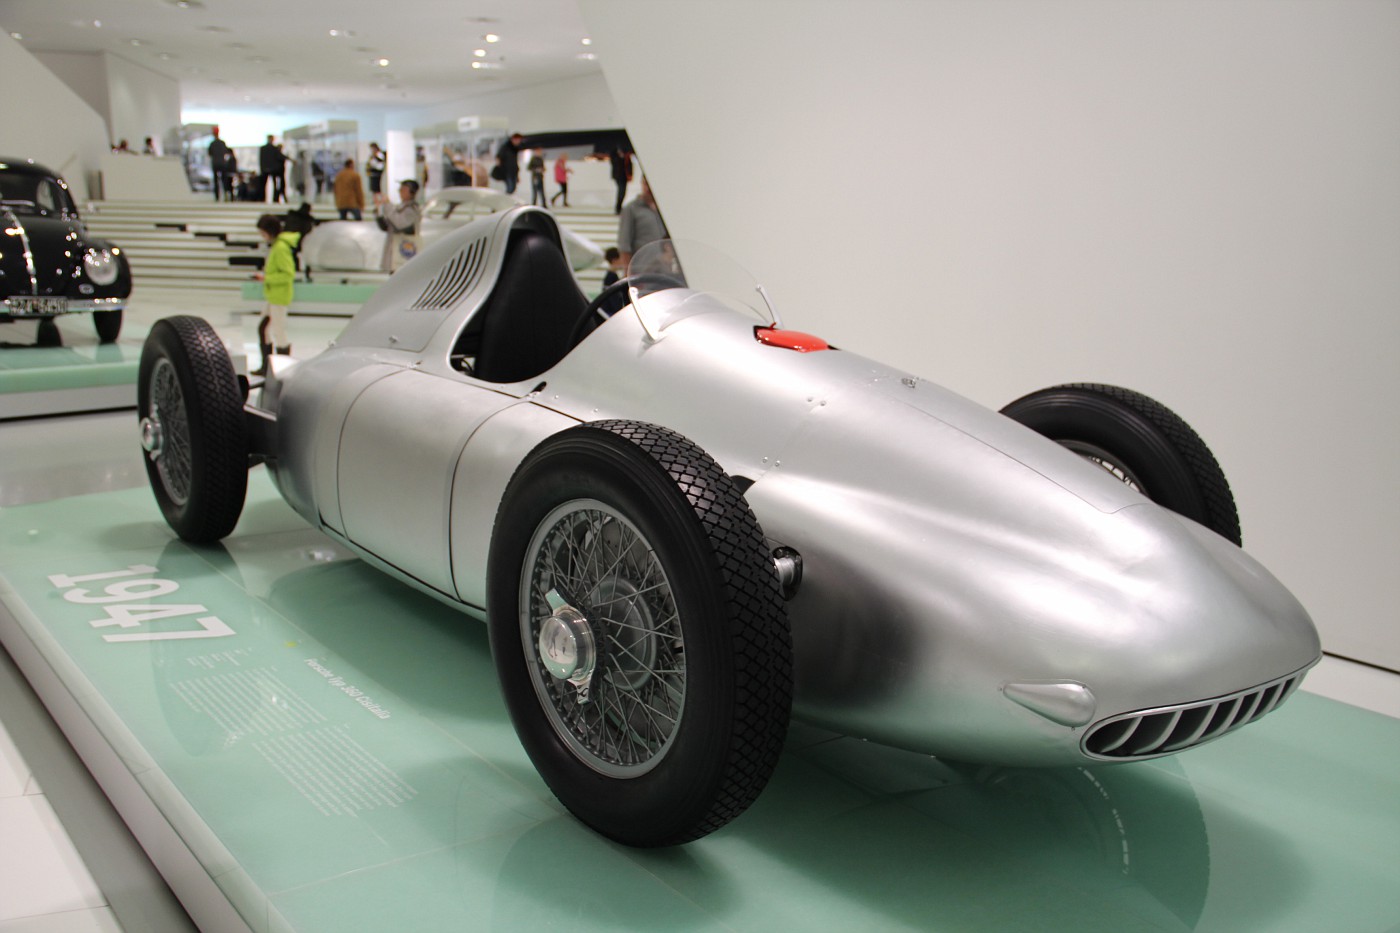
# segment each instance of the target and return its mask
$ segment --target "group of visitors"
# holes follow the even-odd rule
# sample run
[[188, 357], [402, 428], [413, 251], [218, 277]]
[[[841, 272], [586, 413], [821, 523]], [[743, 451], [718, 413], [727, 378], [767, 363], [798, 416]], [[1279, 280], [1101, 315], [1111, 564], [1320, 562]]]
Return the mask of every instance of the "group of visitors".
[[286, 169], [290, 160], [272, 134], [267, 135], [265, 144], [258, 149], [258, 173], [240, 172], [237, 159], [231, 147], [220, 137], [220, 128], [216, 125], [211, 128], [212, 139], [207, 148], [212, 176], [213, 197], [217, 201], [249, 200], [254, 201], [283, 202], [288, 201], [286, 186]]

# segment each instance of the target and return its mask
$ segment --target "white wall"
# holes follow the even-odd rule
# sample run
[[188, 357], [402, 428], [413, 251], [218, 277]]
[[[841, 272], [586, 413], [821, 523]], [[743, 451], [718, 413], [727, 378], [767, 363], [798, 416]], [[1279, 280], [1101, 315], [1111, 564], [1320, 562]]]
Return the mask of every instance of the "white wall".
[[0, 34], [0, 89], [23, 88], [25, 93], [0, 93], [0, 155], [16, 158], [30, 158], [63, 174], [78, 200], [88, 199], [90, 175], [94, 177], [99, 159], [109, 148], [103, 119], [62, 81], [7, 34]]
[[905, 367], [995, 407], [1037, 387], [1075, 379], [1120, 383], [1157, 396], [1193, 423], [1217, 452], [1237, 493], [1247, 547], [1291, 587], [1315, 615], [1327, 650], [1400, 669], [1400, 405], [1400, 5], [1391, 0], [1108, 3], [1085, 0], [938, 1], [579, 0], [619, 111], [643, 159], [673, 234], [721, 243], [763, 277], [791, 326], [814, 330], [842, 346]]
[[179, 85], [177, 81], [115, 55], [103, 53], [106, 72], [110, 131], [113, 142], [126, 138], [134, 151], [140, 152], [146, 137], [153, 137], [166, 153], [178, 154], [181, 100]]

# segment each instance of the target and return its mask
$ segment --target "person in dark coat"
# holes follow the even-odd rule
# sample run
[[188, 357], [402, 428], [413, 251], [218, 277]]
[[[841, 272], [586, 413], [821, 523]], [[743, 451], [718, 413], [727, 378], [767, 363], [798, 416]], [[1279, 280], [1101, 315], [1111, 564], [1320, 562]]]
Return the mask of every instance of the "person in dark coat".
[[507, 140], [503, 141], [497, 152], [498, 162], [502, 170], [506, 193], [513, 194], [518, 184], [519, 176], [519, 154], [523, 137], [521, 133], [513, 133]]
[[230, 147], [219, 137], [219, 126], [212, 126], [213, 140], [209, 143], [207, 151], [209, 156], [213, 182], [214, 200], [234, 200], [234, 182], [237, 169], [236, 159]]
[[[260, 194], [259, 200], [286, 201], [285, 181], [285, 166], [287, 160], [280, 147], [274, 143], [274, 135], [268, 134], [266, 143], [259, 150], [259, 179], [258, 190]], [[267, 191], [269, 181], [272, 185], [272, 192], [270, 198]]]

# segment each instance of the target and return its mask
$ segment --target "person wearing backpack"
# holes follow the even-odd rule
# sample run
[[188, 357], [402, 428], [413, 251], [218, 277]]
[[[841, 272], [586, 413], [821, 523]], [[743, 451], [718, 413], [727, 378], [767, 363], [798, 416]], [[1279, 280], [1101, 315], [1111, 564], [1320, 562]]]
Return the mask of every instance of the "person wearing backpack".
[[269, 251], [262, 271], [254, 274], [254, 278], [263, 282], [265, 306], [258, 323], [259, 346], [262, 358], [260, 366], [251, 371], [251, 375], [267, 375], [270, 356], [275, 352], [282, 355], [290, 354], [291, 348], [286, 329], [287, 311], [292, 301], [296, 267], [294, 252], [299, 246], [301, 233], [284, 231], [281, 219], [271, 214], [264, 214], [258, 220], [257, 227], [264, 240], [269, 243]]

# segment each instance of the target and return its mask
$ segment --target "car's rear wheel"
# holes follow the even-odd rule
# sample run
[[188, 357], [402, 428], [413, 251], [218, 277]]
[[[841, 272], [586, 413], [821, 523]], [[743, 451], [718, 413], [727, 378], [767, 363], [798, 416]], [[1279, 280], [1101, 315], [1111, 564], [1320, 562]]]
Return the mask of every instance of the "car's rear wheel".
[[513, 476], [498, 512], [488, 570], [488, 605], [493, 656], [516, 731], [543, 779], [571, 812], [602, 834], [629, 845], [656, 846], [682, 843], [706, 835], [742, 813], [761, 792], [778, 760], [791, 711], [792, 644], [777, 576], [756, 520], [733, 481], [699, 447], [672, 431], [650, 425], [613, 421], [581, 426], [550, 437], [532, 452]]
[[155, 496], [167, 522], [183, 540], [202, 544], [224, 538], [236, 525], [246, 497], [248, 453], [241, 392], [229, 355], [214, 329], [200, 317], [178, 316], [157, 321], [145, 341], [138, 371], [138, 410], [147, 472]]
[[124, 313], [120, 310], [94, 311], [93, 318], [96, 332], [101, 343], [112, 343], [117, 340], [121, 330]]
[[1189, 424], [1165, 406], [1143, 394], [1115, 386], [1079, 383], [1052, 387], [1026, 395], [1003, 408], [1001, 412], [1095, 463], [1157, 503], [1206, 526], [1239, 546], [1241, 533], [1234, 497], [1221, 467], [1209, 448]]

